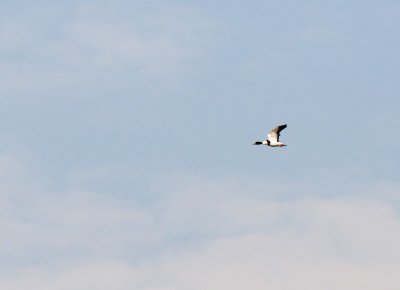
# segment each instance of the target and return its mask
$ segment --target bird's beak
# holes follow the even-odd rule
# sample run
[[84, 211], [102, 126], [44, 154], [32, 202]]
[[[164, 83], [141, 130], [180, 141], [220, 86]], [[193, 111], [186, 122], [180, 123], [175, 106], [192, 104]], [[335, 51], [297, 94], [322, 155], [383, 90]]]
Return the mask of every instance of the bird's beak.
[[280, 147], [284, 147], [288, 145], [285, 144], [281, 144]]

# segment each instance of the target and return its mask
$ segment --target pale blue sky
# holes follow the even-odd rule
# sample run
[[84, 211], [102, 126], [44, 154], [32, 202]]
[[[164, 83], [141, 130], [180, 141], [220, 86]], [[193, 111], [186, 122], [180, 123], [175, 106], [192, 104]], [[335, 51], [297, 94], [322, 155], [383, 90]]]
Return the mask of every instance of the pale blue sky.
[[[0, 223], [1, 289], [159, 289], [231, 289], [304, 289], [397, 289], [400, 252], [399, 185], [399, 99], [400, 3], [394, 1], [212, 1], [86, 1], [3, 1], [0, 5], [0, 131]], [[270, 128], [283, 123], [289, 124], [281, 137], [288, 147], [271, 149], [252, 146], [253, 141], [264, 138]]]

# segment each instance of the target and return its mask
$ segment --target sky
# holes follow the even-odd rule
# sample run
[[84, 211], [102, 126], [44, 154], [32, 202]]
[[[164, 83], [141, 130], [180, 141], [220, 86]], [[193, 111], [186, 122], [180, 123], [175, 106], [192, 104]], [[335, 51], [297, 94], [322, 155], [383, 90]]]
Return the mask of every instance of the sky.
[[[109, 290], [262, 290], [341, 290], [398, 289], [400, 262], [400, 155], [399, 118], [400, 3], [396, 1], [346, 1], [170, 0], [127, 1], [123, 0], [5, 1], [0, 5], [0, 288], [11, 290]], [[264, 139], [272, 127], [287, 123], [280, 140], [289, 146], [282, 148], [251, 146], [254, 141]]]

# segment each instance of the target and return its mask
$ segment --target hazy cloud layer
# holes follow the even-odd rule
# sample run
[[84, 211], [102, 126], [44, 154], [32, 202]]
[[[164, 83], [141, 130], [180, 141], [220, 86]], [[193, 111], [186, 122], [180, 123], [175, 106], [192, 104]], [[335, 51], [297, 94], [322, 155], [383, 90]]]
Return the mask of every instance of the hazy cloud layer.
[[[83, 1], [3, 1], [0, 5], [0, 134], [0, 288], [20, 290], [72, 289], [203, 290], [215, 289], [346, 290], [397, 289], [400, 256], [399, 179], [398, 90], [399, 4], [390, 0], [384, 3], [292, 1], [184, 1]], [[275, 150], [251, 145], [254, 140], [264, 138], [271, 126], [289, 123], [281, 138], [289, 146]]]
[[378, 185], [371, 191], [348, 183], [340, 196], [323, 198], [319, 192], [303, 191], [308, 186], [282, 187], [276, 181], [256, 180], [213, 179], [186, 176], [183, 182], [170, 177], [158, 184], [159, 198], [146, 206], [135, 206], [135, 191], [126, 199], [107, 193], [77, 191], [53, 192], [44, 185], [32, 184], [34, 177], [26, 166], [3, 156], [2, 163], [2, 179], [28, 184], [21, 187], [16, 184], [2, 185], [2, 217], [1, 230], [4, 235], [0, 246], [3, 258], [1, 288], [13, 289], [133, 289], [265, 289], [266, 285], [275, 289], [375, 289], [379, 287], [394, 289], [398, 282], [397, 271], [399, 264], [400, 221], [395, 205], [398, 201], [391, 190], [398, 191], [398, 185]]
[[209, 31], [212, 25], [195, 11], [186, 6], [160, 5], [150, 3], [145, 5], [129, 4], [125, 6], [102, 3], [93, 3], [88, 4], [70, 5], [48, 5], [41, 8], [28, 5], [12, 11], [13, 17], [6, 17], [2, 20], [3, 26], [0, 36], [5, 46], [2, 46], [2, 82], [3, 98], [10, 94], [14, 97], [28, 94], [36, 98], [51, 97], [79, 97], [75, 94], [89, 93], [109, 89], [118, 90], [118, 88], [131, 89], [128, 85], [140, 86], [136, 93], [141, 91], [152, 83], [167, 88], [186, 73], [189, 63], [202, 56], [209, 46], [213, 36]]

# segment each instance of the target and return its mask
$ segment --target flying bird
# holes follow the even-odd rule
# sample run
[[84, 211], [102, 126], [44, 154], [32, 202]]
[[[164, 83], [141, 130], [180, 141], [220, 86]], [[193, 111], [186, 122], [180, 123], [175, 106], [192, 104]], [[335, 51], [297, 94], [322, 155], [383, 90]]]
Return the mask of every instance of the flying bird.
[[279, 143], [280, 132], [287, 127], [287, 124], [286, 124], [275, 127], [271, 130], [268, 135], [266, 140], [262, 141], [257, 141], [252, 144], [255, 145], [267, 145], [271, 147], [281, 147], [288, 146], [284, 144], [280, 142]]

